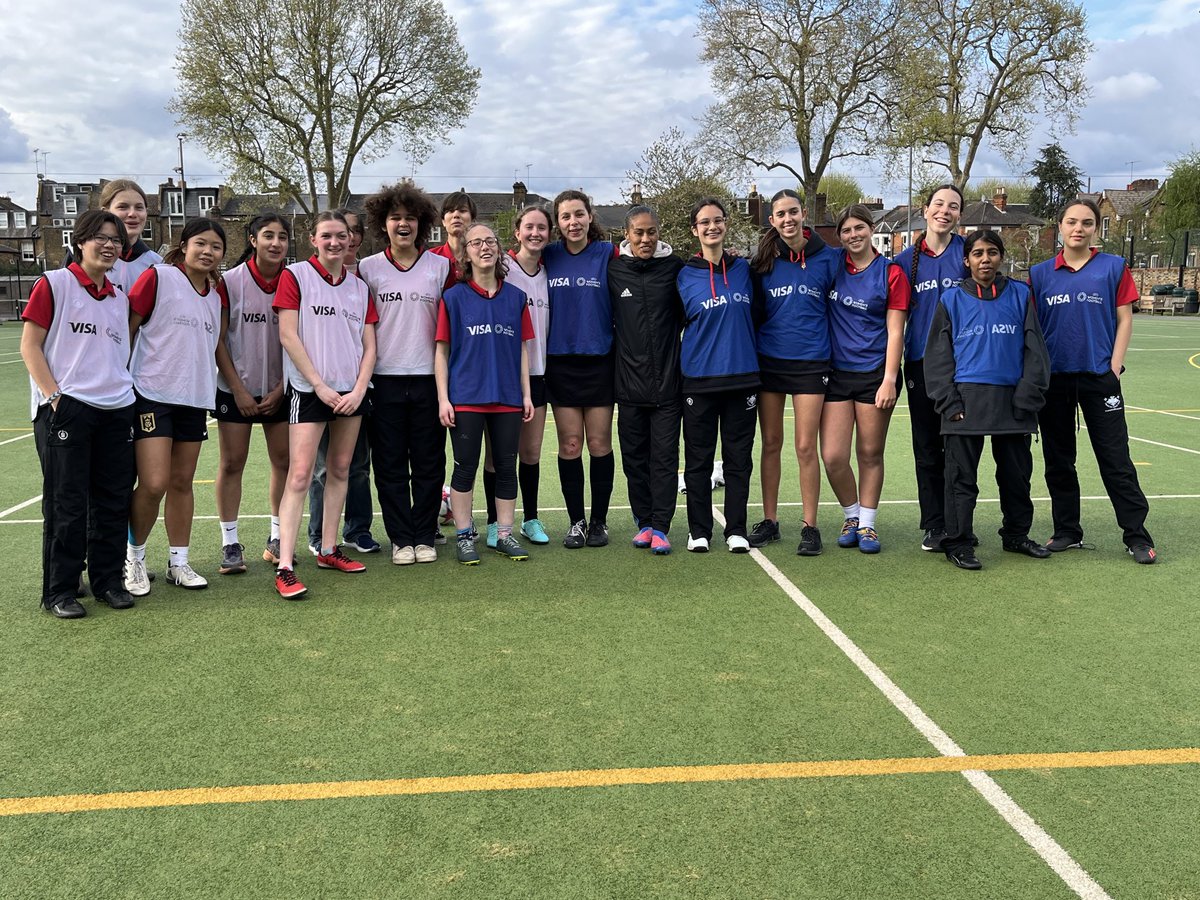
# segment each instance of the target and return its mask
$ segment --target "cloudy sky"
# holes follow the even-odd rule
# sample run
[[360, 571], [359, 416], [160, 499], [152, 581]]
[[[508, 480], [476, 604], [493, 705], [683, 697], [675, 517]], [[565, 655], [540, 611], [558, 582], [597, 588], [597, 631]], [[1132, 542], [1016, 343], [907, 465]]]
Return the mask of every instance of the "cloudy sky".
[[[568, 185], [582, 185], [601, 201], [617, 202], [628, 186], [625, 175], [647, 145], [672, 124], [691, 132], [712, 97], [707, 75], [699, 64], [693, 3], [680, 0], [594, 0], [542, 0], [532, 17], [528, 0], [443, 0], [457, 21], [470, 61], [483, 71], [479, 102], [466, 127], [414, 171], [418, 182], [430, 190], [507, 190], [516, 176], [547, 196]], [[173, 56], [179, 22], [177, 6], [155, 0], [113, 0], [81, 7], [77, 0], [41, 0], [37, 3], [5, 3], [5, 50], [0, 61], [0, 192], [31, 206], [35, 182], [34, 148], [42, 171], [60, 181], [132, 176], [149, 188], [166, 178], [177, 164], [176, 125], [164, 107], [174, 88]], [[1092, 178], [1092, 188], [1124, 187], [1130, 176], [1163, 177], [1167, 163], [1200, 144], [1200, 0], [1105, 0], [1086, 4], [1095, 52], [1086, 69], [1094, 91], [1073, 135], [1057, 134], [1076, 164]], [[1052, 139], [1052, 123], [1045, 123], [1030, 136], [1028, 158], [1014, 165], [985, 150], [972, 175], [1010, 177], [1028, 167], [1038, 148]], [[398, 155], [355, 170], [354, 191], [366, 191], [413, 171], [411, 160]], [[864, 161], [843, 166], [867, 191], [900, 203], [906, 185], [886, 181], [877, 165]], [[189, 184], [220, 183], [222, 169], [194, 146], [185, 146]], [[755, 180], [768, 193], [784, 185], [787, 179], [760, 174]]]

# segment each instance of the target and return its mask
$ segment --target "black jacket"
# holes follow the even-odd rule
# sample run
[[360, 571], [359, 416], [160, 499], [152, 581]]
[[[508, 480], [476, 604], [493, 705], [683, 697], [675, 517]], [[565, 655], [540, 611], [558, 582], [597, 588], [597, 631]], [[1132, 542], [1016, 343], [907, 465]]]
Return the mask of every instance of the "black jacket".
[[612, 302], [615, 354], [615, 397], [618, 402], [635, 406], [653, 407], [678, 400], [682, 391], [682, 378], [680, 370], [680, 336], [683, 325], [683, 310], [675, 279], [684, 262], [672, 253], [670, 246], [660, 242], [652, 259], [644, 260], [633, 255], [628, 243], [623, 242], [619, 255], [610, 260], [608, 268], [608, 284]]

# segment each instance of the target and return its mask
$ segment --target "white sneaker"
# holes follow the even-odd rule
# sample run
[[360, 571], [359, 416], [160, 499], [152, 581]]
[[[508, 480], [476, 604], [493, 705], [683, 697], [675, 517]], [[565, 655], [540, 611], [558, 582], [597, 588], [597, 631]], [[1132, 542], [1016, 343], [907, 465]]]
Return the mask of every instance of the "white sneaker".
[[690, 552], [703, 553], [707, 553], [709, 549], [709, 542], [707, 538], [701, 537], [695, 538], [689, 533], [687, 540], [687, 550]]
[[435, 546], [426, 545], [422, 544], [415, 547], [415, 559], [417, 563], [433, 563], [437, 561], [438, 557]]
[[727, 546], [730, 552], [737, 553], [748, 553], [751, 548], [747, 538], [740, 535], [733, 535], [726, 539]]
[[686, 494], [687, 492], [685, 478], [683, 473], [678, 474], [677, 493], [682, 494]]
[[714, 490], [719, 487], [723, 487], [725, 483], [723, 468], [723, 462], [720, 460], [715, 460], [711, 476], [711, 485]]
[[126, 559], [124, 566], [124, 587], [132, 596], [139, 597], [148, 595], [151, 589], [146, 566], [144, 560], [134, 560]]
[[167, 573], [168, 580], [177, 585], [186, 589], [193, 590], [205, 589], [208, 585], [207, 580], [194, 571], [189, 564], [185, 563], [177, 566], [168, 566]]
[[417, 561], [414, 549], [411, 545], [400, 547], [392, 544], [392, 561], [394, 565], [402, 566], [414, 564]]

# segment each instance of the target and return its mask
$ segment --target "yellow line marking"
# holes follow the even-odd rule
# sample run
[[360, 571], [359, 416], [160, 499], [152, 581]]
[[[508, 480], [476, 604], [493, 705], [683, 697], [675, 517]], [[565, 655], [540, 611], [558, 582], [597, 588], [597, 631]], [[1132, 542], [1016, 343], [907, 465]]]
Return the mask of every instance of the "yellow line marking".
[[211, 479], [203, 480], [205, 479], [195, 479], [192, 484], [214, 484], [215, 480]]
[[0, 799], [0, 816], [224, 804], [526, 790], [766, 780], [1068, 768], [1200, 764], [1200, 748], [923, 757], [582, 770], [305, 783], [275, 784], [8, 798]]
[[23, 432], [25, 433], [32, 432], [33, 428], [29, 427], [18, 428], [14, 427], [4, 427], [0, 428], [0, 432]]
[[1200, 368], [1200, 363], [1196, 362], [1200, 359], [1200, 353], [1198, 353], [1188, 358], [1188, 363], [1194, 367]]

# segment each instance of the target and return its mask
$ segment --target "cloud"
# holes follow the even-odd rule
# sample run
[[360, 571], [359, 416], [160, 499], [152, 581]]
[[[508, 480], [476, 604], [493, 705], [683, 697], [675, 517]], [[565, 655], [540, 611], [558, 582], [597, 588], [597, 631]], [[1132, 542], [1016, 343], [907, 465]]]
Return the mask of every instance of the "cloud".
[[18, 129], [7, 110], [0, 108], [0, 163], [6, 164], [15, 163], [28, 163], [32, 157], [32, 150], [27, 136]]
[[1161, 82], [1153, 76], [1139, 71], [1106, 77], [1095, 84], [1094, 92], [1097, 99], [1104, 102], [1126, 102], [1140, 99], [1162, 88]]

